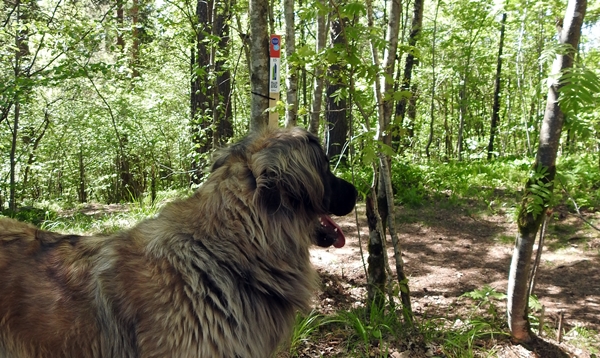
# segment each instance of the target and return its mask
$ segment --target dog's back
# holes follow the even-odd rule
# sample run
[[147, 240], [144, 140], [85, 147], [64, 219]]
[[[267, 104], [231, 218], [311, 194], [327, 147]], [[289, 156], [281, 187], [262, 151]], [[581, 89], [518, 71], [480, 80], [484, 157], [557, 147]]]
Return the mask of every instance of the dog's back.
[[[100, 252], [106, 249], [106, 238], [84, 238], [74, 235], [63, 235], [37, 229], [33, 226], [3, 217], [0, 221], [0, 357], [135, 357], [131, 341], [123, 341], [123, 336], [127, 337], [127, 330], [114, 325], [108, 304], [101, 299], [102, 295], [97, 278], [103, 257]], [[103, 311], [107, 317], [98, 316]]]

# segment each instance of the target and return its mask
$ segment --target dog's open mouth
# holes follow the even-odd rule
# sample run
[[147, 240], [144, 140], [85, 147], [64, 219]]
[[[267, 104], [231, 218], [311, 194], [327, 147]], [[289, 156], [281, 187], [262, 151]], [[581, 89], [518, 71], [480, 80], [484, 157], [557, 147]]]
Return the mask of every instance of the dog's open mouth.
[[328, 246], [332, 245], [337, 248], [342, 248], [345, 244], [345, 237], [343, 233], [341, 227], [332, 220], [330, 216], [326, 215], [320, 215], [319, 220], [321, 227], [321, 237], [318, 244], [320, 246]]

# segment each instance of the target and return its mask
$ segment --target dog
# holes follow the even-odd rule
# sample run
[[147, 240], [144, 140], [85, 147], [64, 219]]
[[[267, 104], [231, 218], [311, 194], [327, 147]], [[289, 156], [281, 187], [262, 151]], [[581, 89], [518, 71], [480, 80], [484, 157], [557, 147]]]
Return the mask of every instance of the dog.
[[105, 236], [66, 235], [42, 230], [11, 219], [0, 219], [0, 358], [107, 357], [240, 357], [270, 358], [291, 334], [297, 310], [307, 310], [318, 285], [318, 277], [309, 260], [310, 245], [342, 247], [346, 241], [342, 231], [329, 215], [346, 215], [353, 210], [357, 196], [355, 186], [331, 173], [325, 152], [314, 135], [298, 127], [289, 129], [255, 131], [239, 142], [219, 152], [205, 181], [191, 197], [166, 204], [156, 217], [145, 220], [128, 230]]

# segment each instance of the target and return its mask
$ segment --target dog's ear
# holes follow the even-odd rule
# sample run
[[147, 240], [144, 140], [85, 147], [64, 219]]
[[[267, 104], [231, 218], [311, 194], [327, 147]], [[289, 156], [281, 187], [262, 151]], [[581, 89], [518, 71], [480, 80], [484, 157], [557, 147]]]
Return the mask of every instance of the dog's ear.
[[276, 213], [279, 209], [287, 212], [299, 210], [306, 210], [318, 213], [323, 213], [328, 209], [323, 207], [324, 187], [322, 179], [322, 171], [327, 165], [325, 156], [320, 148], [309, 141], [306, 136], [289, 136], [273, 139], [264, 147], [253, 155], [251, 161], [251, 169], [256, 179], [257, 188], [254, 199], [271, 214]]

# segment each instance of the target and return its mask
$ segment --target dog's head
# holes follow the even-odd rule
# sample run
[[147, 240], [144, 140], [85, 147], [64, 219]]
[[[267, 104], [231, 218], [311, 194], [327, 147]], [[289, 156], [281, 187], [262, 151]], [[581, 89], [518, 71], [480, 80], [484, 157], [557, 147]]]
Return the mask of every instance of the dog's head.
[[325, 247], [331, 246], [342, 247], [346, 241], [339, 226], [330, 218], [330, 214], [341, 216], [350, 213], [355, 206], [357, 195], [355, 187], [347, 181], [337, 177], [331, 172], [328, 159], [317, 138], [306, 130], [296, 127], [289, 129], [273, 129], [252, 133], [242, 140], [221, 152], [211, 168], [213, 172], [233, 161], [247, 165], [256, 205], [266, 210], [272, 216], [285, 215], [289, 217], [302, 216], [314, 219], [316, 228], [313, 237], [316, 244]]

